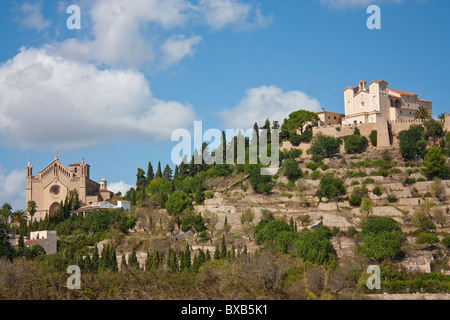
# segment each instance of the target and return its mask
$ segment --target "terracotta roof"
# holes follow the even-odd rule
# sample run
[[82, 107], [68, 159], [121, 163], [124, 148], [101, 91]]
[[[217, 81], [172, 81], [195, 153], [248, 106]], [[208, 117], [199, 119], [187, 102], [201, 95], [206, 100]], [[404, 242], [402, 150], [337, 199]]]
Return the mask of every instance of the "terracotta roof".
[[388, 83], [384, 80], [381, 80], [377, 81], [372, 81], [369, 85], [373, 83], [379, 83], [383, 82]]
[[76, 162], [78, 163], [74, 163], [69, 166], [78, 166], [82, 164], [82, 162]]
[[38, 239], [28, 240], [24, 242], [25, 245], [33, 243], [39, 242], [43, 240], [47, 240], [43, 238], [42, 239]]
[[400, 94], [402, 95], [413, 96], [417, 96], [417, 94], [411, 93], [404, 91], [392, 89], [387, 89], [390, 91], [394, 91], [392, 92]]
[[424, 102], [430, 102], [431, 104], [432, 101], [420, 99], [416, 99], [419, 101]]

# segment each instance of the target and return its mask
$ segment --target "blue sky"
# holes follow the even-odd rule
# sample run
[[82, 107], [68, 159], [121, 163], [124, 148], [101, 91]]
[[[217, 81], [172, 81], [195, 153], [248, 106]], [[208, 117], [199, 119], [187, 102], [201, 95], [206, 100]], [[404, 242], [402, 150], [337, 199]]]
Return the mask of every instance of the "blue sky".
[[[343, 88], [355, 85], [361, 80], [386, 80], [391, 88], [417, 93], [420, 98], [433, 101], [434, 115], [449, 111], [450, 97], [447, 89], [450, 49], [449, 20], [450, 2], [443, 0], [282, 0], [152, 0], [130, 1], [109, 0], [87, 1], [17, 1], [0, 1], [0, 203], [8, 201], [17, 209], [25, 206], [25, 167], [30, 156], [35, 175], [53, 160], [55, 150], [59, 151], [59, 160], [66, 165], [85, 159], [91, 166], [91, 178], [97, 181], [105, 177], [114, 191], [134, 185], [137, 167], [146, 168], [150, 160], [156, 168], [157, 161], [173, 166], [169, 154], [176, 143], [170, 141], [171, 132], [178, 128], [191, 129], [195, 120], [202, 120], [204, 129], [250, 128], [256, 120], [261, 123], [267, 118], [282, 121], [289, 113], [300, 108], [343, 112]], [[369, 15], [365, 12], [370, 4], [377, 4], [381, 9], [381, 30], [370, 30], [365, 26]], [[70, 16], [65, 10], [74, 3], [81, 8], [81, 30], [69, 30], [65, 23]]]

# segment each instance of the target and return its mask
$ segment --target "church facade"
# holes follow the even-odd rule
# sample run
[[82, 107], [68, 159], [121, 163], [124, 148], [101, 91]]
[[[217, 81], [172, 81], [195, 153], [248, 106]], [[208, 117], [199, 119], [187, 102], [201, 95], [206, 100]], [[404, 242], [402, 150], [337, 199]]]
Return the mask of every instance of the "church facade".
[[348, 87], [344, 90], [345, 108], [345, 117], [341, 123], [345, 125], [371, 123], [375, 123], [386, 120], [391, 122], [412, 121], [415, 119], [415, 114], [419, 107], [423, 106], [427, 107], [432, 115], [432, 102], [427, 100], [419, 99], [417, 94], [412, 93], [400, 90], [390, 89], [386, 81], [383, 80], [379, 81], [372, 81], [367, 88], [367, 81], [360, 81], [358, 86], [352, 87]]
[[59, 208], [62, 200], [63, 203], [70, 190], [77, 190], [81, 207], [82, 206], [109, 200], [113, 197], [113, 193], [107, 189], [107, 181], [103, 179], [98, 183], [90, 179], [90, 166], [83, 161], [78, 163], [73, 163], [68, 168], [61, 163], [56, 154], [54, 160], [44, 169], [35, 176], [33, 176], [33, 168], [29, 160], [26, 169], [26, 202], [33, 200], [36, 204], [36, 212], [30, 220], [41, 219], [45, 218], [47, 213], [51, 217]]

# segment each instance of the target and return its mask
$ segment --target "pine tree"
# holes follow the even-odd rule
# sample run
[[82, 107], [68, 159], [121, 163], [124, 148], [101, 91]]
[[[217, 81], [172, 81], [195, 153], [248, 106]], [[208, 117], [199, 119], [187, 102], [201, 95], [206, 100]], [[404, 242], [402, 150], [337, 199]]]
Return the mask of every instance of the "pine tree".
[[130, 205], [135, 206], [137, 203], [136, 192], [134, 188], [131, 188], [130, 191]]
[[139, 193], [145, 191], [146, 183], [147, 178], [145, 176], [145, 172], [143, 169], [139, 168], [137, 169], [136, 180], [136, 192]]

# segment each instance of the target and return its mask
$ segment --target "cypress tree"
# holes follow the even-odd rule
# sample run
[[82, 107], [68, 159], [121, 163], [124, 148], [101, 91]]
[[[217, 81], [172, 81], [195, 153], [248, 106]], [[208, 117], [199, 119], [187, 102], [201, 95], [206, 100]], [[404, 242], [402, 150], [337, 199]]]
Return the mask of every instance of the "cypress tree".
[[163, 172], [163, 178], [165, 182], [168, 182], [172, 181], [172, 172], [173, 172], [169, 165], [166, 165], [166, 166]]
[[214, 256], [214, 260], [220, 260], [220, 256], [221, 256], [219, 248], [219, 244], [217, 242], [215, 251]]
[[116, 252], [116, 248], [113, 246], [111, 246], [110, 252], [111, 250], [110, 256], [111, 258], [110, 262], [112, 271], [117, 272], [118, 272], [118, 266]]
[[123, 272], [124, 270], [127, 266], [125, 255], [126, 254], [122, 253], [121, 264], [121, 271]]
[[205, 255], [205, 262], [211, 261], [211, 254], [208, 248]]
[[131, 255], [129, 256], [128, 263], [130, 266], [136, 268], [134, 269], [139, 269], [139, 261], [138, 263], [136, 248], [133, 248]]
[[147, 176], [147, 181], [146, 185], [148, 186], [154, 178], [154, 174], [153, 167], [150, 161], [148, 165]]
[[234, 260], [236, 256], [235, 255], [235, 247], [233, 243], [231, 250], [231, 259]]
[[98, 272], [99, 268], [100, 262], [99, 254], [97, 245], [95, 245], [92, 260], [92, 271], [97, 272]]
[[177, 164], [175, 167], [175, 169], [173, 179], [173, 180], [177, 180], [175, 179], [179, 178], [179, 168]]
[[158, 166], [156, 174], [155, 173], [155, 178], [163, 178], [162, 173], [161, 166], [161, 162], [158, 162]]
[[191, 269], [191, 254], [189, 244], [187, 244], [186, 247], [184, 255], [185, 255], [185, 269], [186, 271], [190, 271]]
[[153, 252], [150, 252], [148, 249], [147, 254], [147, 258], [145, 264], [145, 270], [148, 271], [153, 269]]
[[194, 202], [195, 200], [196, 204], [202, 204], [204, 201], [204, 195], [202, 189], [201, 184], [198, 184], [194, 197]]
[[20, 235], [18, 242], [18, 247], [21, 249], [25, 248], [24, 247], [24, 239], [22, 235]]
[[226, 259], [227, 255], [228, 254], [225, 240], [225, 236], [222, 237], [222, 242], [220, 255], [220, 259]]
[[88, 253], [84, 259], [85, 271], [88, 272], [92, 272], [92, 262], [89, 254]]

